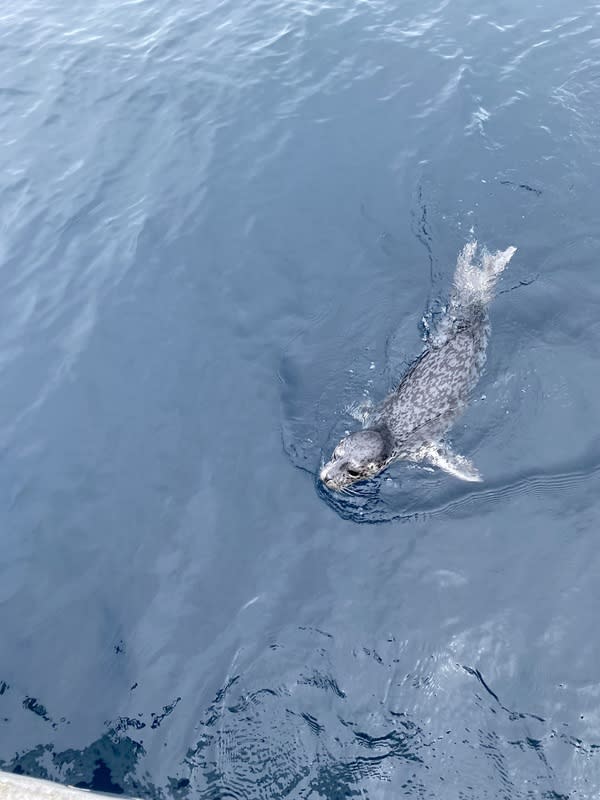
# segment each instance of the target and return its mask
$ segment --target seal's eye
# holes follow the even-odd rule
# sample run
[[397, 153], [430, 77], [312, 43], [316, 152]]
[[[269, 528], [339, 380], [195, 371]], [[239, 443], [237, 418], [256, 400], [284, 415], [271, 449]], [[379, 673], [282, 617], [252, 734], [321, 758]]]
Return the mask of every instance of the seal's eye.
[[349, 476], [355, 478], [360, 477], [360, 472], [356, 470], [349, 468], [347, 468], [347, 472]]

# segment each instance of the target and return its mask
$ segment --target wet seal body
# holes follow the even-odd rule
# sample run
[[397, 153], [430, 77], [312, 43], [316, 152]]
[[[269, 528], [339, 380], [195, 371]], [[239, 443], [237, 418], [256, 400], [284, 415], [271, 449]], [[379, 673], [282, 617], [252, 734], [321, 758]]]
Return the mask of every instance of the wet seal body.
[[431, 464], [463, 480], [480, 481], [480, 475], [467, 458], [452, 452], [442, 439], [467, 405], [471, 391], [477, 382], [485, 362], [487, 343], [490, 331], [488, 310], [498, 278], [516, 250], [513, 246], [493, 254], [483, 250], [479, 264], [475, 261], [477, 242], [471, 242], [464, 247], [459, 256], [449, 303], [436, 330], [429, 335], [425, 349], [408, 370], [397, 387], [370, 416], [364, 429], [347, 435], [337, 445], [330, 460], [321, 469], [320, 478], [329, 489], [342, 491], [354, 483], [374, 476], [398, 459]]

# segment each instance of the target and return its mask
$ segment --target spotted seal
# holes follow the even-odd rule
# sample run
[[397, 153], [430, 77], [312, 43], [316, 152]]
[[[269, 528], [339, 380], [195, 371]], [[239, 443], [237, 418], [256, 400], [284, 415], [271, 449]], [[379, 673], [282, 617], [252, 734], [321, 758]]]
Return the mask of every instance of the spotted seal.
[[355, 483], [375, 476], [396, 460], [429, 463], [462, 480], [481, 481], [480, 473], [465, 456], [453, 453], [442, 439], [467, 406], [470, 393], [478, 380], [485, 362], [487, 344], [490, 330], [488, 310], [498, 278], [516, 251], [515, 246], [493, 253], [483, 249], [480, 260], [476, 261], [477, 243], [473, 241], [465, 246], [459, 255], [449, 302], [435, 330], [429, 334], [425, 348], [409, 368], [397, 386], [370, 415], [365, 427], [344, 437], [335, 448], [331, 458], [321, 469], [320, 478], [326, 487], [335, 491], [342, 491]]

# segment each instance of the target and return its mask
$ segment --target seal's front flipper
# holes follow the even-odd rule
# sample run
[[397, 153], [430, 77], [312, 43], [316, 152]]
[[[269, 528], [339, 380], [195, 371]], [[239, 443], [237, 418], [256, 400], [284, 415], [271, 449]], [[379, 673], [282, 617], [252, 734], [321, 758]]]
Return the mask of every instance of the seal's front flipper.
[[431, 464], [458, 479], [470, 482], [481, 482], [482, 478], [479, 472], [469, 459], [461, 455], [453, 453], [448, 447], [438, 444], [432, 444], [421, 451], [422, 458]]

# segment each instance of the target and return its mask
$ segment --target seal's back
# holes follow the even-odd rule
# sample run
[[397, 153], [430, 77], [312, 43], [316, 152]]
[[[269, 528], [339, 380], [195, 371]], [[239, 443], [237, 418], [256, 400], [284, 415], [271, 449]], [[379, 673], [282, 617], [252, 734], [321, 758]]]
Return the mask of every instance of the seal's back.
[[480, 264], [475, 263], [476, 241], [465, 246], [458, 259], [450, 302], [436, 330], [431, 334], [427, 348], [409, 369], [395, 391], [386, 398], [375, 417], [376, 423], [388, 428], [392, 435], [398, 457], [408, 457], [424, 445], [439, 440], [466, 406], [471, 391], [478, 379], [484, 366], [489, 327], [487, 310], [498, 278], [515, 251], [514, 247], [491, 254], [484, 250]]

